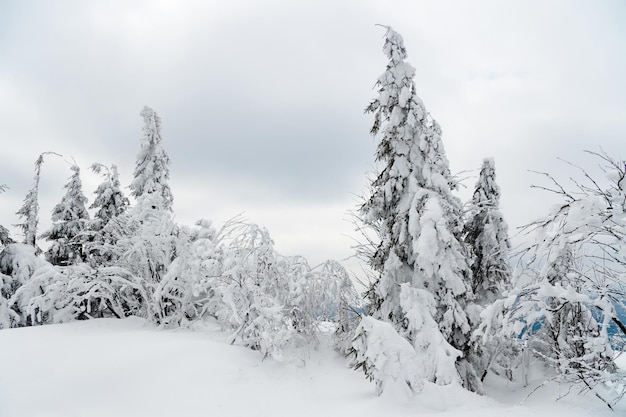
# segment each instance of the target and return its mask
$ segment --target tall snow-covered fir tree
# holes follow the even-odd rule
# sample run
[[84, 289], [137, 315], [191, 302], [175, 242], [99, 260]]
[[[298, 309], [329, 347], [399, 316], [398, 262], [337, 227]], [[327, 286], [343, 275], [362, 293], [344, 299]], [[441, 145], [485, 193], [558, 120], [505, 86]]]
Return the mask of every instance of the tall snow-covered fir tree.
[[168, 266], [175, 256], [175, 236], [177, 227], [174, 223], [171, 212], [173, 199], [169, 184], [169, 158], [162, 145], [160, 118], [153, 109], [145, 106], [140, 114], [144, 119], [143, 134], [134, 172], [134, 178], [130, 186], [132, 195], [137, 199], [137, 203], [118, 220], [122, 227], [117, 249], [137, 276], [151, 283], [158, 283], [166, 272]]
[[141, 141], [141, 150], [137, 157], [136, 166], [134, 172], [134, 179], [130, 185], [131, 195], [137, 198], [148, 193], [159, 193], [162, 198], [164, 208], [171, 211], [172, 209], [173, 197], [168, 183], [169, 177], [169, 167], [170, 161], [169, 157], [162, 146], [161, 127], [161, 120], [155, 111], [149, 107], [145, 106], [140, 114], [144, 119], [143, 134]]
[[[386, 70], [378, 80], [378, 96], [365, 110], [375, 116], [371, 134], [382, 134], [375, 158], [385, 166], [372, 185], [372, 194], [360, 208], [361, 219], [379, 233], [380, 242], [369, 263], [379, 276], [369, 292], [374, 317], [392, 323], [397, 331], [414, 345], [422, 348], [431, 344], [425, 337], [431, 333], [419, 328], [434, 321], [424, 315], [431, 314], [445, 340], [462, 352], [469, 348], [470, 325], [465, 310], [466, 302], [473, 299], [470, 283], [471, 276], [466, 249], [460, 240], [462, 229], [462, 203], [451, 193], [457, 184], [451, 176], [441, 137], [441, 128], [429, 114], [417, 94], [414, 80], [415, 69], [404, 60], [407, 56], [402, 37], [391, 28], [387, 28], [383, 50], [389, 59]], [[465, 387], [480, 391], [471, 365], [461, 358], [456, 364]], [[430, 300], [424, 305], [413, 305], [408, 300]], [[450, 357], [453, 362], [456, 356], [442, 350], [438, 354]], [[449, 382], [452, 378], [438, 378]]]
[[492, 302], [510, 285], [510, 268], [507, 261], [510, 248], [508, 236], [508, 227], [499, 208], [500, 190], [496, 182], [495, 164], [492, 158], [484, 158], [479, 176], [470, 205], [469, 212], [470, 216], [465, 226], [465, 241], [472, 250], [472, 259], [471, 263], [472, 275], [472, 289], [476, 297], [476, 302], [482, 305]]
[[87, 199], [83, 193], [82, 188], [82, 183], [80, 177], [80, 169], [77, 165], [73, 165], [70, 169], [74, 172], [65, 186], [66, 192], [60, 203], [53, 208], [52, 215], [53, 226], [47, 231], [40, 236], [53, 242], [46, 252], [46, 257], [49, 262], [55, 265], [69, 265], [86, 260], [83, 245], [83, 240], [80, 235], [85, 229], [89, 220], [89, 214], [85, 206]]

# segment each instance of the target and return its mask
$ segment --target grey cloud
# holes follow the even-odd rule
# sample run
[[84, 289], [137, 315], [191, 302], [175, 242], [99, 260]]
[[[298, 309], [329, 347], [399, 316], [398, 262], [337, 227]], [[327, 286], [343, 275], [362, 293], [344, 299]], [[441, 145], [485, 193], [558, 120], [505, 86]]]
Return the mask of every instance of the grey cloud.
[[[86, 170], [92, 162], [117, 163], [125, 186], [130, 181], [141, 134], [140, 108], [146, 103], [162, 116], [164, 144], [172, 159], [172, 181], [176, 210], [181, 220], [214, 215], [224, 219], [244, 210], [266, 222], [282, 247], [298, 246], [289, 230], [304, 213], [323, 219], [325, 226], [298, 231], [298, 236], [311, 236], [301, 249], [320, 257], [334, 257], [325, 249], [338, 239], [329, 233], [331, 221], [354, 207], [352, 194], [362, 192], [366, 171], [374, 167], [374, 141], [368, 134], [371, 119], [361, 112], [375, 93], [372, 87], [387, 63], [381, 51], [383, 30], [374, 23], [389, 24], [403, 34], [411, 62], [416, 68], [418, 93], [444, 130], [443, 138], [453, 171], [477, 169], [485, 156], [495, 156], [504, 212], [513, 228], [548, 208], [541, 194], [528, 188], [535, 180], [528, 169], [569, 173], [555, 157], [593, 164], [581, 150], [603, 146], [617, 157], [624, 157], [626, 69], [626, 51], [623, 47], [625, 6], [618, 2], [586, 3], [528, 1], [522, 2], [357, 1], [179, 2], [157, 1], [63, 2], [29, 1], [0, 4], [0, 53], [6, 60], [0, 68], [0, 140], [3, 146], [0, 180], [12, 188], [0, 196], [0, 222], [9, 224], [32, 180], [32, 162], [41, 151], [52, 150], [75, 157], [82, 167], [87, 197], [100, 179]], [[69, 172], [61, 160], [44, 167], [46, 190], [42, 190], [42, 222], [59, 198]], [[272, 203], [292, 212], [272, 215]], [[283, 228], [280, 218], [289, 218], [291, 226]], [[466, 196], [475, 180], [468, 180]]]

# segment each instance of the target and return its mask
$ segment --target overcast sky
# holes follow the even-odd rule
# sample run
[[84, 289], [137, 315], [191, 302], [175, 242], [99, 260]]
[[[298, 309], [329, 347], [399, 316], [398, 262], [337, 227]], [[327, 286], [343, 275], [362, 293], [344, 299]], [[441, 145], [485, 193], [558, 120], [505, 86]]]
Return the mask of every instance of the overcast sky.
[[618, 159], [626, 158], [626, 1], [400, 1], [396, 0], [168, 1], [51, 1], [7, 0], [0, 3], [0, 182], [10, 187], [0, 198], [0, 224], [9, 226], [20, 221], [15, 215], [33, 181], [33, 162], [42, 151], [56, 151], [65, 158], [49, 157], [42, 168], [40, 232], [48, 228], [51, 209], [62, 197], [72, 158], [80, 165], [86, 194], [90, 198], [100, 179], [87, 169], [94, 162], [118, 165], [124, 186], [130, 184], [141, 133], [140, 111], [145, 104], [154, 108], [162, 118], [164, 145], [171, 158], [171, 181], [177, 222], [190, 225], [202, 217], [219, 224], [239, 213], [268, 228], [280, 253], [305, 256], [314, 264], [328, 258], [343, 259], [352, 255], [353, 228], [347, 212], [354, 209], [373, 169], [376, 140], [368, 134], [372, 119], [362, 111], [375, 96], [374, 81], [385, 70], [386, 60], [382, 52], [384, 30], [374, 24], [391, 25], [404, 36], [410, 63], [416, 67], [417, 92], [443, 130], [443, 139], [453, 173], [473, 169], [461, 197], [468, 198], [483, 157], [493, 156], [502, 193], [501, 207], [512, 231], [550, 208], [548, 196], [529, 187], [541, 180], [527, 170], [547, 171], [567, 177], [567, 166], [557, 160], [557, 156], [585, 166], [598, 165], [582, 150], [603, 148]]

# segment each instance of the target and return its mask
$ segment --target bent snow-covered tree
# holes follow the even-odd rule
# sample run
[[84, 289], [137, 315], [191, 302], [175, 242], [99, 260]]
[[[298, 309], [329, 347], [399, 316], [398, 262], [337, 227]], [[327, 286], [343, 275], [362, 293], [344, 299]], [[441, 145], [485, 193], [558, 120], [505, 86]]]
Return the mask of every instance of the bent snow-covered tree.
[[24, 234], [24, 243], [33, 246], [39, 251], [36, 244], [37, 232], [37, 228], [39, 220], [39, 211], [38, 196], [41, 171], [41, 167], [44, 161], [44, 156], [50, 154], [61, 156], [53, 152], [45, 152], [40, 154], [35, 163], [35, 170], [34, 185], [28, 192], [24, 200], [22, 207], [18, 210], [17, 214], [23, 219], [23, 223], [15, 225], [23, 230]]
[[[12, 238], [10, 237], [8, 229], [7, 229], [2, 225], [0, 225], [0, 249], [5, 246], [13, 242]], [[4, 184], [0, 184], [0, 194], [4, 192], [8, 187]]]
[[[387, 28], [384, 50], [389, 59], [386, 70], [377, 81], [379, 95], [365, 110], [375, 116], [371, 134], [382, 134], [375, 158], [384, 166], [372, 185], [372, 194], [360, 208], [360, 216], [366, 224], [378, 232], [380, 242], [369, 262], [379, 276], [368, 292], [374, 317], [390, 322], [399, 334], [408, 339], [413, 346], [427, 346], [433, 342], [420, 337], [430, 333], [418, 331], [421, 325], [433, 319], [444, 339], [464, 354], [469, 348], [470, 325], [465, 310], [467, 300], [474, 299], [470, 285], [471, 271], [468, 264], [466, 249], [460, 241], [462, 229], [462, 203], [451, 193], [457, 184], [451, 176], [441, 137], [441, 129], [435, 120], [429, 115], [417, 94], [414, 80], [415, 69], [404, 60], [407, 56], [402, 37], [391, 28]], [[428, 308], [417, 306], [419, 313], [411, 311], [412, 307], [402, 303], [401, 284], [408, 284], [407, 293], [411, 290], [424, 290], [432, 294], [432, 305]], [[456, 363], [462, 382], [470, 389], [480, 391], [481, 387], [470, 364], [462, 357]], [[434, 354], [444, 356], [454, 363], [456, 356], [442, 349]], [[421, 317], [432, 312], [432, 316], [421, 323], [407, 317]], [[438, 378], [439, 381], [449, 381], [454, 378]], [[432, 360], [432, 357], [423, 356], [423, 360]]]
[[41, 235], [42, 237], [52, 241], [52, 245], [46, 252], [46, 257], [51, 264], [58, 265], [69, 265], [84, 261], [86, 257], [81, 236], [89, 220], [89, 215], [85, 206], [87, 200], [82, 191], [82, 184], [80, 178], [80, 170], [77, 165], [73, 165], [70, 169], [74, 172], [65, 186], [66, 192], [60, 203], [55, 206], [52, 213], [52, 219], [53, 223], [52, 227]]
[[161, 120], [155, 111], [149, 107], [145, 106], [140, 114], [144, 119], [143, 134], [141, 142], [141, 150], [137, 157], [136, 166], [134, 172], [134, 179], [130, 185], [131, 195], [137, 198], [148, 193], [157, 193], [161, 196], [164, 208], [171, 211], [172, 208], [173, 198], [168, 182], [169, 178], [169, 167], [170, 161], [169, 157], [162, 146], [161, 127]]

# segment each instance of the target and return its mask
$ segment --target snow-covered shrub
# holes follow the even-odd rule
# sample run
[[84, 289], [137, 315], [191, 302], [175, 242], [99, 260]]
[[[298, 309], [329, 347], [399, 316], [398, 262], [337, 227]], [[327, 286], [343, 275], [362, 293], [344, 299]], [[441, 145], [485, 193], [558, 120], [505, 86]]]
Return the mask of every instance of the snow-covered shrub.
[[84, 305], [88, 302], [92, 305], [90, 315], [102, 317], [114, 316], [119, 318], [133, 315], [140, 316], [143, 311], [144, 300], [148, 298], [142, 286], [137, 284], [137, 278], [124, 268], [112, 266], [93, 269], [82, 278], [86, 281], [83, 287], [89, 290], [76, 299]]
[[[610, 300], [587, 293], [580, 285], [582, 283], [576, 269], [561, 269], [563, 258], [556, 261], [561, 265], [550, 264], [546, 269], [552, 272], [556, 269], [565, 274], [557, 280], [552, 280], [550, 272], [532, 284], [515, 292], [516, 299], [506, 318], [509, 323], [513, 334], [521, 334], [533, 353], [541, 358], [560, 375], [563, 380], [585, 384], [590, 387], [605, 383], [616, 378], [626, 381], [626, 374], [618, 370], [614, 363], [614, 354], [609, 341], [608, 330], [611, 319], [614, 314], [614, 307]], [[602, 312], [599, 316], [594, 316], [594, 310]]]
[[225, 250], [223, 268], [223, 279], [225, 283], [220, 289], [224, 308], [217, 312], [218, 319], [233, 328], [232, 341], [237, 341], [266, 355], [279, 358], [283, 349], [296, 335], [294, 323], [293, 311], [289, 311], [281, 301], [281, 293], [290, 289], [282, 281], [278, 266], [278, 257], [273, 248], [273, 243], [267, 231], [253, 224], [235, 223], [229, 232], [232, 239]]
[[31, 278], [16, 291], [9, 301], [10, 305], [23, 314], [22, 325], [35, 325], [57, 323], [101, 317], [115, 317], [120, 318], [130, 314], [134, 311], [138, 311], [138, 307], [135, 303], [136, 297], [132, 292], [140, 291], [122, 268], [108, 267], [100, 269], [93, 269], [86, 264], [63, 267], [57, 267], [47, 264], [35, 270]]
[[30, 279], [35, 270], [47, 264], [47, 263], [36, 255], [36, 248], [26, 244], [13, 243], [4, 248], [0, 254], [0, 273], [9, 277], [5, 279], [5, 285], [10, 285], [8, 294], [12, 295], [19, 287]]
[[[580, 386], [583, 391], [589, 390], [609, 405], [616, 404], [626, 393], [626, 373], [615, 366], [614, 359], [615, 353], [611, 346], [608, 331], [609, 325], [615, 316], [615, 307], [611, 297], [591, 292], [586, 285], [587, 278], [580, 260], [567, 244], [553, 250], [551, 259], [538, 270], [527, 272], [536, 274], [528, 284], [520, 288], [515, 288], [506, 293], [506, 297], [491, 304], [482, 312], [483, 322], [474, 335], [481, 338], [484, 344], [495, 346], [494, 352], [497, 356], [490, 357], [490, 367], [506, 371], [510, 377], [515, 356], [525, 349], [544, 361], [545, 365], [554, 372], [554, 379]], [[526, 369], [521, 369], [524, 377]]]
[[20, 323], [20, 315], [9, 306], [9, 300], [14, 292], [14, 282], [11, 276], [0, 273], [0, 330], [15, 327]]
[[279, 358], [287, 347], [312, 346], [317, 342], [318, 321], [339, 318], [338, 309], [351, 300], [350, 288], [354, 292], [345, 270], [336, 261], [329, 261], [312, 270], [306, 260], [299, 256], [286, 257], [276, 253], [267, 229], [235, 219], [220, 232], [217, 239], [199, 239], [192, 244], [204, 258], [188, 262], [189, 266], [205, 275], [200, 281], [196, 280], [194, 286], [198, 304], [205, 304], [202, 310], [211, 313], [227, 328], [233, 329], [232, 340], [260, 351], [264, 354]]
[[193, 306], [192, 317], [201, 319], [206, 316], [217, 317], [217, 313], [223, 305], [219, 288], [222, 284], [224, 253], [222, 240], [226, 226], [216, 230], [212, 225], [211, 221], [203, 219], [197, 222], [198, 230], [187, 252], [189, 256], [185, 271], [189, 276], [192, 283]]
[[272, 292], [277, 301], [284, 307], [284, 312], [291, 322], [293, 328], [301, 337], [308, 338], [313, 338], [316, 330], [314, 318], [312, 314], [313, 306], [313, 302], [312, 293], [315, 281], [314, 277], [311, 273], [311, 269], [306, 259], [301, 256], [282, 257], [276, 253], [276, 280], [273, 285]]
[[223, 230], [217, 231], [212, 226], [211, 221], [202, 219], [195, 224], [200, 228], [192, 231], [181, 227], [178, 238], [177, 257], [170, 265], [167, 272], [157, 286], [154, 296], [159, 306], [160, 323], [164, 326], [176, 326], [185, 325], [207, 317], [217, 317], [217, 312], [223, 310], [222, 294], [221, 290], [224, 284], [222, 277], [223, 250], [220, 242]]
[[361, 307], [361, 301], [345, 268], [338, 262], [334, 260], [328, 260], [312, 270], [309, 282], [312, 287], [309, 291], [311, 295], [311, 313], [315, 321], [329, 321], [335, 323], [334, 341], [336, 349], [344, 354], [348, 348], [360, 319], [359, 314]]
[[[529, 341], [530, 348], [559, 374], [559, 378], [577, 382], [585, 389], [595, 389], [600, 386], [617, 386], [615, 379], [623, 381], [626, 376], [614, 365], [611, 337], [608, 330], [613, 323], [620, 331], [612, 337], [626, 339], [626, 324], [622, 322], [617, 312], [617, 306], [623, 306], [625, 284], [623, 277], [626, 272], [626, 180], [626, 166], [623, 161], [617, 161], [606, 154], [589, 152], [602, 160], [607, 178], [595, 179], [581, 168], [585, 183], [573, 180], [573, 191], [568, 190], [549, 174], [543, 174], [552, 184], [536, 187], [552, 192], [563, 200], [550, 213], [525, 227], [533, 238], [521, 253], [521, 259], [527, 266], [528, 284], [511, 292], [505, 306], [508, 310], [505, 319], [511, 334], [521, 335]], [[608, 404], [625, 394], [621, 392], [603, 395]]]
[[115, 244], [109, 247], [116, 265], [126, 270], [137, 288], [141, 288], [141, 300], [143, 304], [140, 315], [156, 323], [160, 323], [161, 313], [161, 299], [155, 296], [161, 281], [166, 274], [170, 264], [176, 256], [176, 250], [178, 242], [178, 228], [173, 222], [171, 212], [164, 209], [161, 195], [154, 193], [149, 193], [141, 196], [133, 207], [117, 217], [110, 220], [104, 230], [110, 234]]
[[9, 300], [11, 307], [21, 312], [21, 325], [37, 325], [49, 323], [65, 322], [72, 319], [72, 307], [68, 302], [69, 298], [66, 291], [67, 283], [66, 277], [59, 273], [59, 271], [50, 264], [46, 263], [45, 265], [35, 270], [29, 280], [22, 285]]
[[23, 311], [18, 306], [14, 306], [9, 302], [22, 285], [26, 284], [37, 269], [49, 265], [48, 263], [36, 256], [36, 250], [32, 245], [13, 243], [5, 247], [0, 254], [0, 278], [2, 281], [2, 285], [0, 289], [0, 323], [0, 328], [15, 327], [21, 325], [26, 325], [27, 321]]
[[411, 341], [417, 356], [418, 373], [422, 378], [440, 385], [445, 385], [455, 382], [459, 382], [459, 375], [454, 364], [462, 355], [460, 351], [449, 344], [433, 318], [436, 305], [433, 295], [428, 291], [421, 289], [413, 288], [407, 283], [401, 285], [400, 298], [401, 305], [407, 321], [407, 338]]
[[504, 292], [499, 299], [497, 299], [480, 310], [480, 318], [478, 327], [474, 332], [472, 338], [473, 343], [476, 349], [480, 349], [478, 366], [479, 364], [481, 373], [479, 376], [482, 382], [490, 371], [498, 375], [502, 375], [512, 381], [514, 377], [513, 370], [520, 358], [524, 343], [517, 335], [511, 333], [506, 322], [510, 306], [507, 306], [507, 298], [508, 292]]
[[443, 385], [460, 382], [457, 361], [462, 353], [448, 343], [432, 317], [435, 306], [434, 298], [430, 292], [414, 288], [406, 283], [401, 285], [400, 294], [401, 305], [407, 321], [407, 336], [400, 335], [391, 325], [368, 316], [362, 318], [351, 344], [347, 351], [353, 367], [364, 371], [367, 378], [376, 382], [376, 389], [378, 394], [382, 393], [386, 380], [404, 381], [413, 393], [419, 392], [425, 381]]
[[156, 307], [155, 311], [158, 317], [157, 322], [164, 327], [179, 326], [190, 317], [190, 311], [192, 300], [192, 283], [186, 280], [187, 276], [183, 271], [185, 261], [181, 258], [176, 258], [170, 265], [167, 272], [160, 281], [156, 285], [153, 296]]
[[417, 357], [415, 351], [409, 342], [403, 337], [399, 335], [391, 324], [375, 319], [370, 316], [363, 316], [358, 326], [355, 330], [355, 335], [348, 350], [348, 356], [352, 367], [356, 370], [362, 370], [368, 379], [376, 383], [376, 392], [379, 396], [384, 390], [386, 385], [392, 381], [402, 383], [406, 386], [408, 393], [413, 394], [420, 392], [424, 384], [424, 378], [418, 374]]
[[310, 294], [308, 298], [308, 309], [314, 320], [319, 321], [328, 321], [339, 322], [347, 315], [353, 316], [354, 311], [360, 306], [359, 298], [346, 270], [340, 263], [334, 260], [327, 260], [310, 271], [307, 280], [308, 293]]

